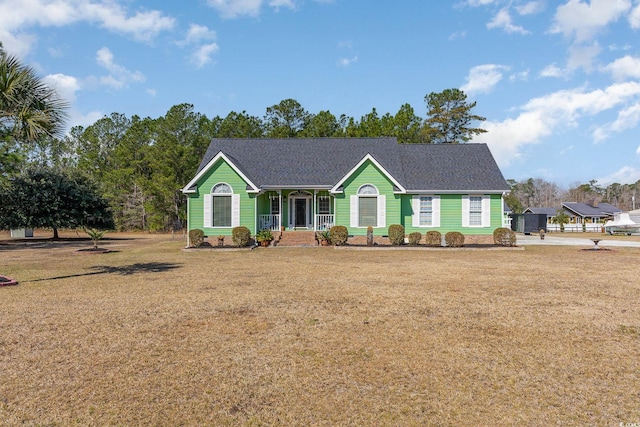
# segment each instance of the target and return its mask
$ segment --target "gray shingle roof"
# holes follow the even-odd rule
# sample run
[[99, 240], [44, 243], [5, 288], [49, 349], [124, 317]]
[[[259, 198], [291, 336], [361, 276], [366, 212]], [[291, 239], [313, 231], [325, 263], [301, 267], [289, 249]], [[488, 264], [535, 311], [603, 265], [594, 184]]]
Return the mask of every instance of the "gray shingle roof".
[[465, 190], [472, 191], [506, 191], [510, 189], [486, 144], [399, 144], [398, 148], [401, 154], [404, 172], [404, 179], [403, 183], [408, 190], [418, 191], [422, 190], [451, 191]]
[[561, 204], [568, 209], [583, 217], [594, 217], [613, 216], [613, 214], [617, 212], [621, 212], [622, 210], [608, 203], [599, 203], [596, 207], [585, 203], [571, 202], [565, 202]]
[[486, 144], [398, 144], [395, 138], [294, 138], [288, 139], [213, 139], [198, 169], [199, 173], [220, 151], [230, 158], [254, 184], [260, 187], [308, 187], [331, 188], [369, 153], [382, 167], [409, 191], [454, 191], [458, 190], [473, 191], [509, 191], [508, 187]]
[[534, 207], [530, 207], [526, 209], [525, 208], [524, 213], [543, 214], [547, 215], [549, 217], [553, 217], [557, 214], [558, 208], [552, 208]]

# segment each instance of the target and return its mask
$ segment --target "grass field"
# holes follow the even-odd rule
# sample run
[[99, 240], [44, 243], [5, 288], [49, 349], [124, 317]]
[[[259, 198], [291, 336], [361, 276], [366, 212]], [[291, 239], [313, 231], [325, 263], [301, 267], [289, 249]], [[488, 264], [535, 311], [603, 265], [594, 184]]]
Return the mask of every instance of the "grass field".
[[528, 247], [524, 250], [429, 251], [337, 250], [330, 248], [274, 248], [245, 251], [182, 252], [183, 240], [169, 236], [113, 236], [102, 245], [114, 251], [103, 255], [81, 255], [75, 251], [91, 242], [67, 242], [56, 245], [0, 245], [0, 273], [20, 280], [20, 286], [0, 288], [0, 425], [316, 425], [612, 425], [640, 422], [640, 248], [622, 248], [611, 251], [583, 251], [575, 247]]

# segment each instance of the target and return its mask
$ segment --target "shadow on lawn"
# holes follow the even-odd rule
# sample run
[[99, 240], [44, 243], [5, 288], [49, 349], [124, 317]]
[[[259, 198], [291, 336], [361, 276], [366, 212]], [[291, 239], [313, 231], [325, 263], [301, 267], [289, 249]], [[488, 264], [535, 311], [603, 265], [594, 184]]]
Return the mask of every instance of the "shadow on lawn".
[[89, 272], [69, 275], [31, 280], [23, 280], [20, 282], [36, 282], [69, 278], [106, 274], [114, 274], [122, 276], [126, 276], [141, 273], [163, 273], [181, 267], [180, 264], [152, 262], [148, 263], [137, 263], [126, 266], [97, 266], [91, 267]]

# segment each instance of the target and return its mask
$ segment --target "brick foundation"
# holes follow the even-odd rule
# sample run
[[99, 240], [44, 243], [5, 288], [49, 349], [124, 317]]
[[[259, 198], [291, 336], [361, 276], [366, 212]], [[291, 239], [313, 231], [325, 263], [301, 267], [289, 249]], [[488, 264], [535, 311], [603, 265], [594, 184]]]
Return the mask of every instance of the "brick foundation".
[[[464, 235], [465, 238], [464, 243], [466, 245], [493, 245], [494, 243], [492, 235]], [[348, 238], [347, 244], [358, 245], [363, 245], [363, 246], [367, 244], [366, 236], [353, 236]], [[390, 245], [389, 239], [386, 237], [378, 236], [374, 236], [374, 244], [381, 245]], [[421, 246], [425, 244], [425, 237], [424, 234], [420, 242]], [[406, 237], [408, 238], [408, 234]], [[444, 234], [443, 239], [444, 241]]]

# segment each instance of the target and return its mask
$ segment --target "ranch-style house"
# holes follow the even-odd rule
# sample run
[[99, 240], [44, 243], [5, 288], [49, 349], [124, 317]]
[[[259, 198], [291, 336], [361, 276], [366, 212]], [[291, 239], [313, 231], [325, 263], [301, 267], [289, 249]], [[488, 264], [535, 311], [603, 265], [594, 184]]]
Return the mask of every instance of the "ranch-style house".
[[510, 189], [486, 144], [399, 144], [395, 138], [292, 138], [288, 139], [213, 139], [194, 177], [182, 190], [188, 198], [188, 230], [201, 229], [208, 236], [231, 235], [233, 226], [247, 226], [253, 234], [262, 229], [294, 231], [299, 230], [325, 230], [334, 225], [346, 225], [350, 236], [366, 235], [367, 226], [372, 226], [376, 235], [386, 235], [390, 224], [402, 224], [407, 232], [436, 230], [442, 233], [458, 230], [466, 236], [491, 236], [494, 229], [503, 226], [503, 195]]

